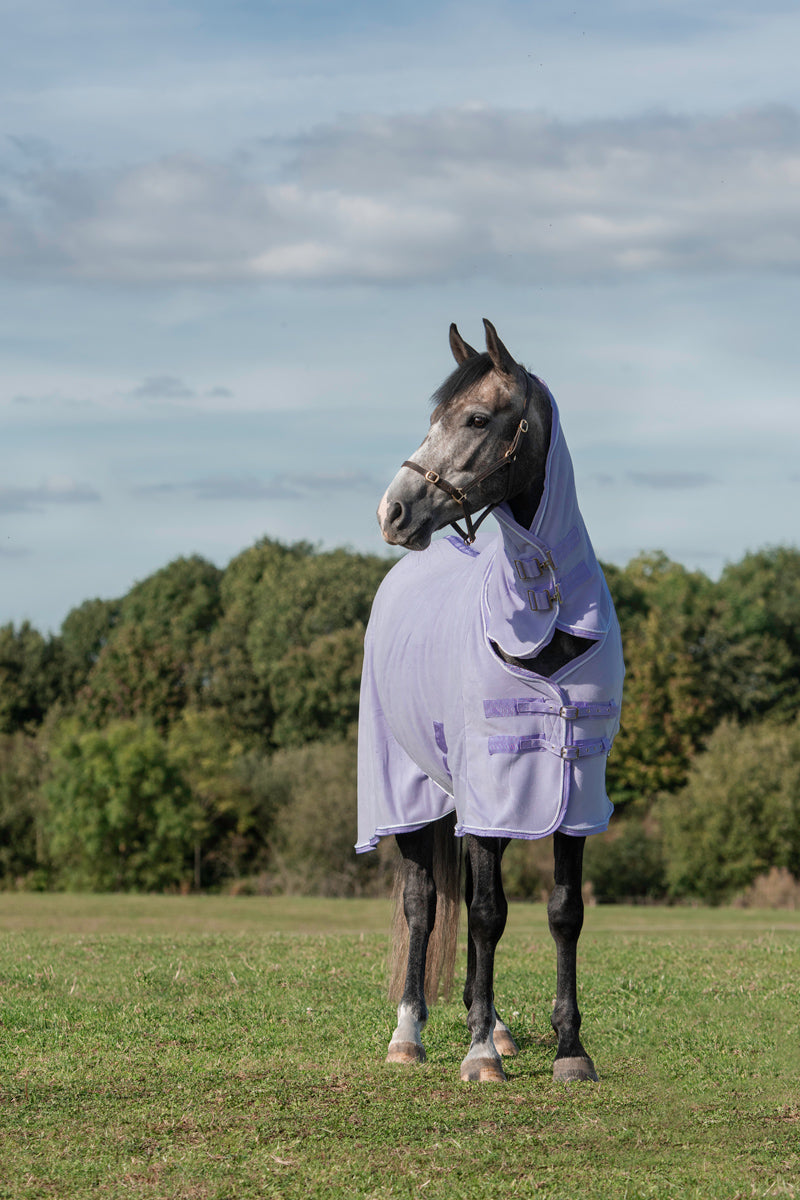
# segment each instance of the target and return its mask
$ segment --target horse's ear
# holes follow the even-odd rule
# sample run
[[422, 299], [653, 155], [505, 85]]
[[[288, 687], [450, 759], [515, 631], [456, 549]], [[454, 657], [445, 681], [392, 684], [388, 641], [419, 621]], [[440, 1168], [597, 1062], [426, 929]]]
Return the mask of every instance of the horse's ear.
[[483, 322], [485, 327], [487, 350], [494, 366], [501, 374], [515, 375], [517, 364], [500, 339], [494, 326], [488, 319], [484, 318]]
[[470, 357], [477, 357], [478, 353], [475, 349], [465, 342], [459, 333], [455, 324], [453, 322], [450, 327], [449, 336], [449, 341], [452, 353], [458, 365], [463, 365]]

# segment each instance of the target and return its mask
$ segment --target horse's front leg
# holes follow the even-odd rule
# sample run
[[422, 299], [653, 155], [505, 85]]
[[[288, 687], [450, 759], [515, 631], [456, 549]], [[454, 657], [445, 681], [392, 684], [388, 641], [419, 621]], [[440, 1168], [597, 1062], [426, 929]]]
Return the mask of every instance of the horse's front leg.
[[556, 832], [554, 836], [555, 886], [548, 903], [549, 927], [557, 947], [557, 978], [556, 1001], [550, 1020], [558, 1036], [558, 1044], [552, 1077], [558, 1081], [583, 1080], [598, 1080], [594, 1065], [579, 1039], [581, 1018], [577, 1002], [576, 962], [578, 940], [582, 928], [584, 908], [581, 890], [584, 838], [573, 837]]
[[436, 918], [436, 889], [433, 873], [434, 835], [433, 825], [429, 825], [413, 833], [399, 834], [395, 837], [403, 859], [404, 879], [403, 903], [409, 936], [408, 960], [403, 993], [398, 1006], [397, 1023], [388, 1048], [387, 1062], [402, 1063], [425, 1062], [425, 1051], [420, 1038], [428, 1017], [424, 989], [425, 972], [428, 943]]
[[[508, 1027], [500, 1017], [495, 1007], [494, 1013], [495, 1021], [493, 1036], [495, 1048], [502, 1057], [512, 1057], [518, 1055], [519, 1049]], [[474, 991], [474, 983], [476, 967], [476, 952], [474, 940], [470, 934], [468, 941], [467, 973], [464, 994], [465, 1003], [468, 1009], [471, 1005]], [[473, 893], [473, 883], [471, 861], [468, 854], [466, 861], [465, 884], [465, 899], [467, 910], [471, 908]], [[501, 854], [505, 851], [509, 839], [503, 839], [501, 846]]]
[[471, 1035], [470, 1049], [461, 1065], [461, 1080], [466, 1081], [504, 1081], [506, 1077], [494, 1039], [496, 1016], [494, 1005], [493, 982], [495, 949], [504, 930], [507, 916], [507, 903], [501, 881], [501, 861], [506, 842], [498, 838], [485, 838], [467, 834], [467, 898], [469, 930], [467, 979], [464, 994], [464, 1001], [468, 1009], [467, 1025]]

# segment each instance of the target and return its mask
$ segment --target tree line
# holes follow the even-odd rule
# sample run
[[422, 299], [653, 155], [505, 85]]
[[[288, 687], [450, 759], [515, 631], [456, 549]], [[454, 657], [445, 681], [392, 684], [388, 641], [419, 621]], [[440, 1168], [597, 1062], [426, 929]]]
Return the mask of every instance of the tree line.
[[[90, 600], [70, 611], [57, 635], [43, 635], [29, 624], [0, 626], [0, 887], [148, 890], [230, 889], [269, 892], [304, 891], [335, 895], [374, 894], [385, 890], [393, 870], [391, 845], [358, 859], [352, 852], [355, 822], [355, 735], [363, 635], [375, 591], [392, 559], [262, 539], [221, 569], [198, 556], [177, 559], [115, 600]], [[587, 874], [599, 899], [694, 897], [719, 902], [742, 892], [772, 869], [800, 877], [800, 551], [780, 546], [752, 553], [724, 569], [718, 582], [653, 553], [605, 570], [621, 622], [627, 667], [622, 728], [609, 759], [609, 792], [618, 809], [608, 836], [588, 840]], [[516, 843], [509, 849], [507, 873], [511, 895], [536, 895], [549, 881], [545, 851], [538, 843]]]

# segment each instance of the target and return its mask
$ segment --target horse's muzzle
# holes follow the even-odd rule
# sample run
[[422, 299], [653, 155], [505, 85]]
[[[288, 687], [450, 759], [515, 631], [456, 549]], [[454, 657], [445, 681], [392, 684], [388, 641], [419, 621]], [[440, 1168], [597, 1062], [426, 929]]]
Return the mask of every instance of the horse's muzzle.
[[404, 503], [398, 499], [389, 499], [388, 492], [382, 499], [377, 511], [377, 517], [383, 538], [388, 544], [402, 547], [411, 550], [424, 550], [429, 546], [435, 526], [434, 520], [425, 518], [414, 520], [414, 506]]

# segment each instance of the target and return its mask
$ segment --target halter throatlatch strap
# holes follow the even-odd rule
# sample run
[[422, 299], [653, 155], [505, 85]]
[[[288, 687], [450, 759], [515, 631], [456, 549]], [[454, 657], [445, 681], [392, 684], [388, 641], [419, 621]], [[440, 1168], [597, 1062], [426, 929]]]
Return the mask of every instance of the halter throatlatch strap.
[[526, 393], [522, 415], [512, 440], [502, 457], [479, 474], [464, 488], [457, 488], [435, 471], [429, 470], [410, 460], [405, 460], [401, 465], [409, 468], [422, 476], [427, 481], [446, 493], [461, 507], [466, 528], [464, 531], [455, 519], [449, 523], [467, 545], [471, 545], [475, 540], [479, 527], [496, 506], [509, 498], [511, 482], [511, 471], [509, 471], [505, 495], [502, 499], [489, 504], [474, 523], [470, 512], [465, 503], [470, 492], [504, 467], [510, 466], [515, 462], [521, 440], [528, 430], [527, 415], [532, 394], [532, 377], [526, 374]]

